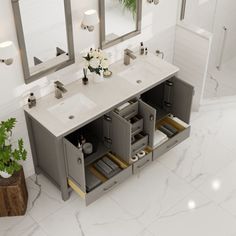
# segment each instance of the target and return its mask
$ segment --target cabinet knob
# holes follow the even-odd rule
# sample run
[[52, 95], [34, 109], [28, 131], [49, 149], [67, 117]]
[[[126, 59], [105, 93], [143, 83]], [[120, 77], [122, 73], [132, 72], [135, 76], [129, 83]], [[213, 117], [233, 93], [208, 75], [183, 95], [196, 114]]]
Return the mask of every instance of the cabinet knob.
[[153, 121], [154, 119], [154, 115], [150, 115], [149, 117], [150, 121]]
[[109, 122], [112, 122], [112, 118], [108, 115], [104, 115], [104, 119]]
[[77, 162], [80, 166], [82, 163], [82, 159], [80, 157], [77, 159]]

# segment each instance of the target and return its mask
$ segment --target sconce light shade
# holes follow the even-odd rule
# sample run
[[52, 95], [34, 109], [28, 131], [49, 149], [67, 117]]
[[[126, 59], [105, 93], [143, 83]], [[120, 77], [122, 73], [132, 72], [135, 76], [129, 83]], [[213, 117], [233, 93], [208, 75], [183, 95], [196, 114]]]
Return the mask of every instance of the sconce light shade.
[[92, 10], [89, 10], [85, 12], [84, 11], [84, 16], [82, 22], [82, 28], [85, 29], [87, 28], [90, 32], [94, 30], [94, 26], [95, 26], [99, 23], [99, 19], [98, 14], [96, 10], [90, 9]]
[[0, 62], [5, 63], [7, 65], [9, 65], [13, 63], [13, 59], [16, 53], [16, 49], [14, 43], [10, 41], [5, 41], [7, 42], [0, 43]]

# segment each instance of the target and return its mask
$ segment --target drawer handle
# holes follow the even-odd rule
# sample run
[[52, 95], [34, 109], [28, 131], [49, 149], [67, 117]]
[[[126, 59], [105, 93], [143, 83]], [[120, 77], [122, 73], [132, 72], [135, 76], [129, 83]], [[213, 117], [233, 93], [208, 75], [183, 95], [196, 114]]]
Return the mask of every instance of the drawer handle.
[[82, 163], [82, 159], [80, 157], [77, 159], [77, 162], [80, 166]]
[[138, 147], [139, 148], [133, 149], [133, 152], [135, 152], [141, 148], [142, 147], [146, 145], [146, 143], [141, 143], [143, 144]]
[[113, 188], [113, 187], [119, 182], [115, 181], [114, 182], [112, 185], [108, 187], [103, 189], [105, 191], [107, 191]]
[[141, 165], [137, 166], [138, 169], [140, 169], [144, 167], [147, 163], [149, 163], [150, 160], [148, 160]]
[[166, 147], [168, 148], [168, 149], [173, 147], [177, 145], [179, 141], [178, 140], [174, 140], [176, 141], [172, 144]]

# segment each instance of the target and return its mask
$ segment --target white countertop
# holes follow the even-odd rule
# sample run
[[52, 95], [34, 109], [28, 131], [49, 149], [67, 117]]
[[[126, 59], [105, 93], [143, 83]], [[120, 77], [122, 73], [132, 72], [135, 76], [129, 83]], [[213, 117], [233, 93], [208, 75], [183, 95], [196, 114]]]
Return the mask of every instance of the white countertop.
[[[137, 95], [170, 77], [175, 75], [180, 70], [175, 66], [170, 64], [162, 60], [153, 54], [150, 54], [146, 56], [139, 56], [135, 61], [131, 60], [131, 64], [128, 66], [123, 65], [123, 61], [119, 61], [113, 64], [110, 68], [113, 73], [112, 77], [103, 81], [105, 82], [95, 83], [90, 78], [89, 84], [84, 86], [81, 79], [66, 86], [68, 92], [64, 94], [62, 99], [56, 99], [52, 93], [37, 100], [37, 106], [30, 109], [26, 106], [24, 106], [24, 110], [48, 130], [56, 137], [59, 137], [82, 126], [112, 108]], [[48, 109], [77, 94], [78, 92], [84, 95], [97, 105], [89, 111], [81, 112], [79, 116], [65, 122], [63, 122], [52, 114]], [[143, 83], [139, 84], [129, 81], [118, 75], [121, 71], [134, 67], [135, 63], [138, 63], [139, 71], [143, 61], [144, 66], [148, 67], [149, 71], [153, 68], [152, 75], [147, 74], [143, 79]], [[135, 77], [135, 70], [134, 75]]]

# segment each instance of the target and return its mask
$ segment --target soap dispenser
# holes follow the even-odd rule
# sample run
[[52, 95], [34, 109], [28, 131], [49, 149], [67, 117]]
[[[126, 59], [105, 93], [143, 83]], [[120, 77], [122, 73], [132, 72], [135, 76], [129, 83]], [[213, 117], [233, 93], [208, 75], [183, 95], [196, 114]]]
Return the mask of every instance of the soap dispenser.
[[145, 51], [143, 42], [141, 42], [140, 45], [140, 55], [144, 55], [144, 53]]

